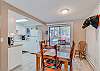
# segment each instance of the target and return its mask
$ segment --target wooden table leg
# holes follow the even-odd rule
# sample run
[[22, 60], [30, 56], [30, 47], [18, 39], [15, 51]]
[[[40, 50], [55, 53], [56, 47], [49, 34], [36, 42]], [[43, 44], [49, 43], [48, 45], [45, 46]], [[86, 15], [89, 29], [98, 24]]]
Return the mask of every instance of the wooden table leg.
[[40, 58], [36, 53], [36, 71], [40, 71]]
[[68, 61], [66, 61], [68, 60], [64, 61], [64, 71], [68, 71]]
[[70, 64], [70, 71], [73, 71], [72, 66], [72, 61]]

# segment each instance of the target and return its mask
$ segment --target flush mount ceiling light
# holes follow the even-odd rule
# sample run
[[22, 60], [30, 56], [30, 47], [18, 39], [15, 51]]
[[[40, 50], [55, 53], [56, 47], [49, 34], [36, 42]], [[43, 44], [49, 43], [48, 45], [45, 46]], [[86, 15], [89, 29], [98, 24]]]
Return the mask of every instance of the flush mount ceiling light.
[[30, 20], [25, 19], [19, 19], [15, 21], [18, 22], [26, 22]]
[[63, 9], [59, 11], [60, 13], [60, 14], [64, 15], [68, 14], [70, 10], [68, 9]]

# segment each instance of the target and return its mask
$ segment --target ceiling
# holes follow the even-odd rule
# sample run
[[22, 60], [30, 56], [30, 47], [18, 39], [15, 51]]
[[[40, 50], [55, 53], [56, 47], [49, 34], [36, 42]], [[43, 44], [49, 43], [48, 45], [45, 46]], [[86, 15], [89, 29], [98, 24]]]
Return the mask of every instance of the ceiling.
[[[98, 0], [15, 0], [17, 1], [13, 0], [4, 0], [7, 2], [17, 7], [18, 8], [19, 8], [27, 12], [35, 17], [36, 17], [41, 20], [45, 22], [50, 22], [48, 23], [53, 22], [58, 22], [72, 20], [83, 19], [89, 16], [93, 11], [96, 7], [97, 1]], [[62, 8], [66, 8], [70, 9], [70, 13], [66, 15], [62, 15], [58, 13], [59, 8], [60, 9], [64, 9]]]

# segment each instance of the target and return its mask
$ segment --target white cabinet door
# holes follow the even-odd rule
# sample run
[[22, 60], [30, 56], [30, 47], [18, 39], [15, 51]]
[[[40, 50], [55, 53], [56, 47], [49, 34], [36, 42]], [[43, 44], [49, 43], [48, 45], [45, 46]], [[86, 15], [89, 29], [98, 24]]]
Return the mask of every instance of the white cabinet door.
[[16, 46], [18, 47], [14, 47], [8, 48], [8, 70], [10, 70], [16, 67], [17, 66], [22, 64], [22, 46]]
[[40, 38], [35, 36], [34, 37], [30, 37], [29, 40], [24, 41], [23, 50], [24, 51], [28, 51], [32, 53], [33, 52], [39, 52], [40, 48], [39, 44]]
[[31, 35], [32, 35], [29, 39], [29, 40], [24, 41], [24, 45], [23, 50], [31, 52], [39, 52], [40, 51], [40, 47], [39, 43], [42, 39], [42, 34], [41, 30], [37, 30], [33, 29], [32, 31], [31, 29]]
[[34, 44], [33, 42], [34, 45], [33, 46], [35, 47], [33, 48], [35, 52], [39, 52], [40, 50], [40, 46], [39, 41], [40, 43], [40, 37], [38, 35], [37, 37], [33, 37], [34, 39]]
[[32, 29], [31, 32], [31, 36], [42, 36], [42, 31], [38, 29]]

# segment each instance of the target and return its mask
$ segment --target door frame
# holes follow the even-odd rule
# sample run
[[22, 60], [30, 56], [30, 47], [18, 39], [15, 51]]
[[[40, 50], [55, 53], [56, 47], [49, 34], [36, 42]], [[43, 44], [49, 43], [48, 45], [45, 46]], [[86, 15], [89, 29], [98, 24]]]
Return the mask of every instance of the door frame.
[[8, 10], [11, 10], [17, 13], [29, 18], [43, 24], [43, 25], [48, 26], [45, 24], [47, 23], [31, 15], [26, 12], [25, 12], [22, 10], [18, 8], [14, 7], [14, 6], [9, 4], [3, 0], [0, 0], [0, 71], [8, 71]]

